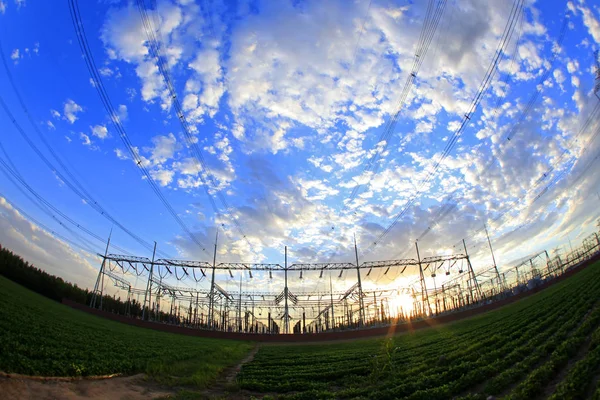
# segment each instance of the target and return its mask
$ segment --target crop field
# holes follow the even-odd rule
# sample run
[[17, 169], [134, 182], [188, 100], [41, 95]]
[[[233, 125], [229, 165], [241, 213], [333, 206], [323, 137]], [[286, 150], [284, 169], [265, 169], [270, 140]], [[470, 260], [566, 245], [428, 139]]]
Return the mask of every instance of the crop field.
[[145, 372], [159, 382], [168, 385], [192, 385], [196, 387], [203, 387], [213, 382], [224, 368], [236, 363], [253, 347], [251, 343], [190, 337], [154, 331], [113, 322], [74, 310], [38, 295], [0, 276], [0, 371], [40, 376], [75, 376], [101, 375], [117, 373], [128, 374]]
[[[561, 399], [600, 398], [600, 262], [537, 294], [497, 310], [467, 320], [388, 338], [308, 345], [262, 345], [252, 361], [243, 366], [235, 384], [218, 393], [218, 397], [302, 399], [399, 399], [439, 399], [450, 398], [485, 399], [489, 397], [517, 399], [546, 398]], [[210, 398], [212, 385], [224, 368], [238, 363], [253, 347], [253, 343], [198, 338], [153, 331], [109, 321], [71, 309], [42, 297], [0, 277], [0, 371], [31, 375], [64, 376], [146, 373], [160, 384], [185, 390], [172, 392], [176, 398]]]
[[600, 267], [598, 263], [572, 277], [526, 299], [492, 312], [453, 324], [385, 339], [359, 341], [348, 343], [295, 346], [262, 346], [252, 362], [244, 365], [238, 378], [239, 386], [257, 396], [296, 399], [358, 398], [365, 399], [441, 399], [450, 398], [485, 399], [492, 395], [497, 398], [522, 399], [542, 398], [565, 399], [600, 397], [600, 390], [597, 384], [600, 368]]

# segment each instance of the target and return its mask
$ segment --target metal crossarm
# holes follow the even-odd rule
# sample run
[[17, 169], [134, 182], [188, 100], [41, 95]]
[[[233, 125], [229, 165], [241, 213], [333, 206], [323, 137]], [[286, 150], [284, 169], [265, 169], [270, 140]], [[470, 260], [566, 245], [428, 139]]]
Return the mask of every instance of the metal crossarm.
[[399, 266], [418, 266], [417, 260], [411, 259], [401, 259], [399, 260], [395, 260], [375, 261], [363, 262], [360, 266], [360, 268], [387, 268]]
[[347, 263], [297, 263], [289, 266], [288, 270], [332, 270], [338, 270], [353, 269], [357, 267], [353, 264]]

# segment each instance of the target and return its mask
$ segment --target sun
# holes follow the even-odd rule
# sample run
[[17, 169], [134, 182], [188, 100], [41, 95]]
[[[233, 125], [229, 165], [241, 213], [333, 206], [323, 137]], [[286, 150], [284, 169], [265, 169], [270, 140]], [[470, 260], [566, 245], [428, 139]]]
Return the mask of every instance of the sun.
[[392, 316], [409, 316], [413, 310], [414, 306], [414, 302], [412, 297], [407, 294], [401, 293], [390, 296], [388, 300], [389, 302], [389, 311]]

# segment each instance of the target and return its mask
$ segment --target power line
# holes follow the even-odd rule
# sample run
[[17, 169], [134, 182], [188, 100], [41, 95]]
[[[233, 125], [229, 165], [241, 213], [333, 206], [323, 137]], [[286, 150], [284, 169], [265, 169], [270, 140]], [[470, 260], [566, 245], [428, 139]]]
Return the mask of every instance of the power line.
[[167, 210], [192, 241], [206, 252], [206, 250], [204, 246], [191, 231], [179, 216], [168, 201], [158, 186], [145, 166], [143, 161], [130, 141], [117, 113], [114, 108], [103, 84], [102, 78], [99, 73], [87, 40], [78, 5], [77, 0], [69, 0], [69, 7], [72, 20], [81, 51], [95, 88], [105, 109], [110, 117], [112, 123], [129, 152], [132, 158], [137, 166], [155, 194], [163, 204]]
[[[36, 204], [39, 208], [72, 234], [78, 237], [82, 240], [87, 241], [86, 239], [82, 238], [56, 217], [52, 212], [56, 213], [69, 223], [88, 235], [102, 243], [106, 242], [103, 238], [91, 231], [81, 224], [77, 222], [57, 208], [49, 202], [29, 185], [15, 167], [0, 141], [0, 149], [5, 155], [6, 161], [0, 158], [0, 168], [7, 177], [32, 203]], [[129, 255], [127, 250], [113, 244], [114, 248]], [[23, 188], [27, 189], [28, 193], [23, 190]], [[93, 246], [89, 241], [88, 245]]]
[[474, 97], [468, 110], [464, 117], [462, 122], [446, 145], [441, 155], [435, 163], [433, 168], [427, 174], [426, 178], [421, 181], [417, 187], [417, 191], [405, 205], [401, 211], [396, 216], [392, 222], [377, 238], [367, 250], [370, 251], [376, 247], [379, 242], [396, 226], [399, 221], [408, 211], [425, 190], [426, 186], [433, 180], [442, 164], [456, 144], [459, 138], [471, 119], [471, 115], [475, 112], [478, 106], [489, 86], [497, 68], [497, 66], [512, 35], [519, 15], [522, 12], [523, 4], [522, 0], [515, 0], [505, 28], [497, 47], [494, 56], [480, 85], [477, 93]]
[[[210, 170], [204, 157], [191, 131], [190, 126], [178, 97], [170, 76], [168, 68], [165, 62], [165, 58], [161, 50], [160, 42], [154, 33], [155, 29], [152, 22], [148, 17], [145, 2], [144, 0], [138, 0], [137, 3], [145, 33], [149, 44], [150, 52], [157, 62], [158, 67], [170, 96], [171, 103], [174, 107], [175, 111], [184, 133], [188, 147], [192, 154], [196, 166], [200, 172], [199, 175], [212, 208], [217, 217], [222, 215], [210, 191], [211, 185], [214, 192], [229, 219], [249, 246], [251, 251], [256, 255], [257, 254], [239, 222], [232, 212], [231, 207], [225, 197], [220, 190], [216, 179]], [[209, 181], [208, 183], [203, 174], [205, 174]]]
[[27, 213], [22, 209], [8, 199], [0, 192], [0, 196], [4, 198], [10, 205], [27, 219], [43, 229], [52, 236], [59, 239], [93, 255], [96, 253], [94, 250], [84, 245], [79, 244], [71, 240], [48, 227]]
[[15, 84], [4, 54], [1, 43], [0, 44], [0, 56], [7, 76], [23, 110], [40, 139], [68, 176], [66, 176], [57, 168], [53, 164], [39, 149], [16, 119], [0, 93], [0, 107], [1, 107], [16, 129], [32, 149], [50, 170], [58, 176], [79, 198], [83, 200], [95, 210], [121, 229], [140, 244], [147, 249], [151, 249], [152, 245], [141, 238], [122, 224], [97, 202], [79, 181], [65, 165], [41, 132], [28, 110]]
[[[404, 104], [411, 91], [413, 85], [417, 78], [418, 71], [420, 70], [445, 8], [446, 0], [439, 0], [435, 7], [436, 0], [430, 0], [427, 9], [423, 24], [417, 44], [412, 67], [407, 77], [392, 116], [387, 122], [379, 139], [376, 144], [373, 154], [368, 160], [362, 171], [361, 175], [371, 173], [371, 178], [368, 179], [367, 185], [379, 169], [379, 160], [388, 147]], [[340, 213], [344, 212], [356, 198], [364, 184], [357, 184], [353, 189], [351, 194]], [[383, 146], [379, 146], [382, 142]]]
[[[567, 166], [560, 171], [530, 202], [523, 210], [529, 208], [554, 186], [571, 171], [575, 168], [576, 163], [589, 148], [591, 144], [600, 134], [600, 128], [598, 128], [594, 134], [589, 138], [579, 157], [573, 157], [567, 162]], [[547, 169], [530, 189], [520, 197], [516, 199], [512, 202], [507, 204], [502, 211], [498, 215], [491, 219], [492, 222], [497, 222], [507, 214], [515, 209], [514, 207], [521, 202], [536, 189], [542, 181], [546, 179], [563, 161], [564, 156], [569, 150], [565, 149], [559, 158]], [[588, 117], [576, 136], [581, 136], [589, 127], [592, 122], [597, 120], [600, 109], [600, 103], [598, 103]], [[585, 168], [573, 182], [568, 186], [570, 187], [573, 185], [586, 174], [593, 164], [600, 156], [600, 151], [594, 158], [590, 160]], [[472, 238], [484, 231], [482, 227], [467, 238]], [[573, 143], [577, 143], [578, 139]]]

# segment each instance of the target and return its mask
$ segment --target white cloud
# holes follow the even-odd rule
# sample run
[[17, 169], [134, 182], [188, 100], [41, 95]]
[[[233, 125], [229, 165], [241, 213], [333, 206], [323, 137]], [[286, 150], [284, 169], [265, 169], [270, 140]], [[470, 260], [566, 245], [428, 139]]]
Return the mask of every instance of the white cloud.
[[87, 135], [82, 132], [80, 134], [80, 139], [82, 140], [82, 144], [86, 146], [90, 146], [93, 144], [90, 139], [88, 135]]
[[[342, 230], [358, 229], [365, 244], [374, 241], [413, 195], [464, 118], [497, 47], [510, 11], [507, 2], [458, 2], [446, 11], [389, 139], [379, 142], [386, 121], [398, 108], [401, 90], [411, 68], [427, 5], [416, 1], [401, 8], [380, 2], [348, 2], [344, 1], [266, 2], [257, 11], [237, 10], [235, 22], [223, 25], [229, 14], [212, 13], [212, 34], [195, 5], [158, 0], [160, 33], [169, 67], [196, 142], [214, 176], [218, 191], [232, 203], [231, 209], [255, 242], [269, 246], [290, 240], [307, 255], [312, 245], [339, 254], [346, 250]], [[585, 111], [588, 95], [579, 87], [580, 61], [564, 43], [560, 50], [562, 65], [549, 65], [555, 35], [541, 23], [550, 20], [536, 10], [543, 4], [526, 3], [521, 36], [513, 34], [489, 89], [453, 150], [420, 197], [377, 251], [380, 257], [393, 253], [398, 242], [414, 240], [433, 218], [436, 208], [452, 191], [459, 193], [457, 216], [448, 216], [451, 226], [436, 227], [439, 233], [431, 233], [431, 248], [445, 248], [450, 237], [467, 232], [525, 193], [562, 151], [579, 119], [575, 107]], [[138, 77], [121, 88], [130, 101], [139, 94], [150, 125], [171, 133], [157, 136], [154, 131], [140, 138], [141, 159], [159, 185], [195, 196], [207, 176], [184, 145], [184, 136], [177, 134], [178, 122], [155, 60], [149, 54], [145, 33], [134, 3], [120, 3], [110, 8], [100, 34], [108, 57], [102, 74]], [[551, 67], [552, 76], [540, 90], [542, 99], [516, 129], [508, 145], [503, 138], [523, 110], [540, 74]], [[228, 249], [235, 256], [249, 255], [249, 249], [233, 235]], [[364, 186], [342, 215], [338, 211], [358, 183]], [[387, 145], [386, 151], [370, 171], [363, 171], [367, 160]], [[205, 224], [219, 224], [219, 217], [204, 210]], [[246, 162], [260, 164], [264, 160], [276, 159], [278, 163], [246, 167]], [[127, 105], [118, 106], [120, 120], [127, 118]], [[122, 150], [113, 150], [118, 159], [130, 159]], [[570, 76], [571, 85], [562, 86]]]
[[555, 79], [558, 84], [562, 84], [565, 80], [565, 77], [562, 71], [562, 70], [557, 68], [553, 71], [553, 75]]
[[[83, 108], [72, 100], [68, 99], [64, 104], [63, 109], [64, 118], [70, 122], [72, 124], [78, 119], [77, 114], [83, 112]], [[53, 115], [55, 115], [53, 109]]]
[[6, 3], [2, 0], [0, 0], [0, 14], [5, 14], [6, 10]]
[[118, 116], [120, 121], [123, 122], [127, 120], [128, 116], [128, 110], [126, 105], [122, 104], [118, 106]]
[[113, 75], [115, 73], [110, 68], [106, 67], [103, 67], [99, 69], [99, 73], [103, 76], [108, 77]]
[[85, 288], [91, 288], [97, 273], [97, 265], [99, 261], [93, 254], [88, 254], [75, 249], [28, 220], [5, 199], [0, 197], [0, 241], [3, 247], [8, 248], [35, 266]]
[[94, 126], [90, 126], [93, 135], [97, 137], [102, 140], [106, 139], [108, 136], [108, 129], [103, 125], [96, 125]]
[[[30, 59], [32, 55], [39, 55], [39, 44], [40, 43], [36, 42], [32, 49], [25, 47], [22, 51], [18, 48], [13, 49], [10, 56], [16, 66], [20, 61], [26, 57]], [[0, 1], [0, 14], [2, 14], [2, 4]]]
[[572, 76], [571, 77], [571, 82], [574, 88], [579, 88], [580, 84], [580, 78], [574, 75]]
[[21, 53], [20, 55], [20, 51], [17, 47], [17, 49], [13, 49], [12, 53], [11, 51], [11, 56], [10, 56], [12, 60], [13, 60], [15, 64], [17, 64], [19, 59], [22, 58]]
[[165, 186], [172, 182], [173, 181], [174, 171], [170, 170], [163, 169], [159, 169], [155, 170], [149, 171], [153, 179], [158, 181], [159, 182], [161, 186]]
[[156, 136], [152, 138], [153, 147], [149, 149], [151, 154], [150, 159], [154, 165], [162, 164], [171, 159], [174, 155], [178, 147], [177, 141], [175, 137], [171, 132], [166, 136]]
[[[161, 106], [165, 111], [170, 107], [171, 99], [167, 91], [155, 60], [150, 57], [145, 31], [137, 9], [133, 4], [129, 2], [127, 6], [120, 8], [114, 7], [109, 10], [105, 23], [102, 29], [101, 38], [105, 45], [110, 59], [121, 60], [135, 65], [135, 71], [142, 84], [141, 93], [143, 101], [152, 102], [158, 97], [161, 101]], [[183, 5], [163, 1], [158, 3], [158, 17], [161, 39], [166, 42], [164, 47], [168, 65], [173, 66], [181, 59], [183, 50], [183, 44], [178, 42], [182, 32], [175, 32], [184, 22], [189, 25], [198, 9], [193, 4], [186, 7], [187, 14], [184, 20]]]
[[416, 129], [415, 130], [416, 133], [428, 133], [432, 132], [434, 127], [433, 123], [426, 121], [420, 121], [417, 125]]
[[600, 22], [596, 18], [593, 13], [589, 8], [585, 7], [581, 4], [577, 8], [581, 11], [583, 18], [584, 25], [587, 27], [589, 33], [597, 44], [600, 44]]
[[118, 159], [123, 160], [127, 160], [130, 158], [128, 154], [125, 153], [125, 152], [118, 148], [115, 148], [114, 151]]
[[46, 123], [47, 127], [51, 130], [55, 130], [56, 129], [54, 123], [53, 125], [52, 121], [48, 120]]
[[26, 0], [14, 0], [15, 4], [17, 5], [17, 9], [21, 9], [20, 8], [26, 5]]

